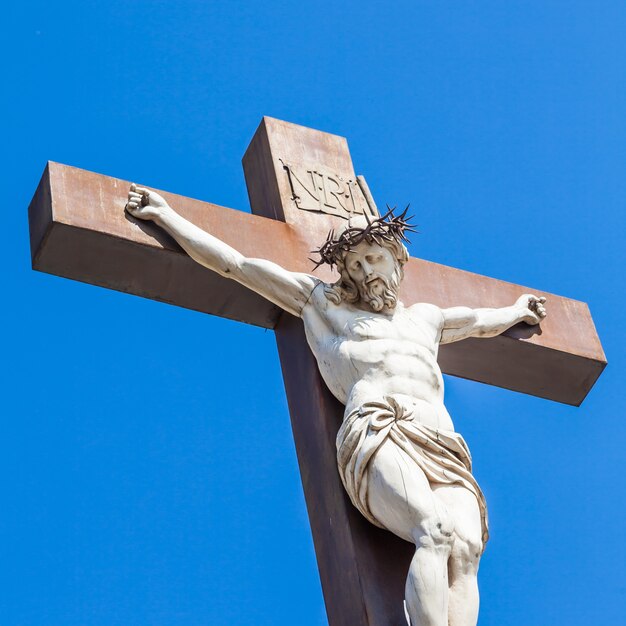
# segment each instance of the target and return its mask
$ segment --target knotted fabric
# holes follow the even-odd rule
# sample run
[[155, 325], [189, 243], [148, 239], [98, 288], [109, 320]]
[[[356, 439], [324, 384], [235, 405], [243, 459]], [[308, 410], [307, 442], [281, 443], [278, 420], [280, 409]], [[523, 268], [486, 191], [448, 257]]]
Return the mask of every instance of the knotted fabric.
[[488, 538], [488, 523], [485, 497], [471, 472], [472, 464], [470, 451], [462, 436], [454, 431], [443, 431], [429, 427], [414, 419], [414, 411], [401, 405], [392, 397], [386, 397], [379, 401], [367, 402], [346, 416], [336, 438], [339, 471], [346, 490], [357, 509], [371, 522], [380, 527], [385, 527], [373, 515], [368, 506], [368, 466], [379, 448], [388, 438], [405, 452], [425, 474], [430, 484], [459, 485], [467, 489], [476, 496], [481, 515], [483, 548]]

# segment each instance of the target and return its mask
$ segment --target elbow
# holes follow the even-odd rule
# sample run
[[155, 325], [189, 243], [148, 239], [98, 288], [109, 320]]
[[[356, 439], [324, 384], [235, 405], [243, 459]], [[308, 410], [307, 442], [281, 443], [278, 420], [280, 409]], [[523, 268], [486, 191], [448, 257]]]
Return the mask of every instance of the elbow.
[[236, 254], [228, 254], [219, 259], [215, 270], [221, 275], [227, 278], [237, 279], [242, 273], [244, 269], [244, 258]]
[[223, 263], [216, 269], [217, 273], [226, 278], [233, 279], [237, 279], [241, 273], [238, 269], [236, 265], [234, 265]]

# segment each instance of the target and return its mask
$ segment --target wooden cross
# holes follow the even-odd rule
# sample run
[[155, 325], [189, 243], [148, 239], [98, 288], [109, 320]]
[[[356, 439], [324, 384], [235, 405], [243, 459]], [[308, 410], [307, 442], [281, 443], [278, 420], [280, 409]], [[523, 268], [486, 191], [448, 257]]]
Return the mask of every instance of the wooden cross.
[[[32, 259], [34, 269], [245, 322], [275, 329], [298, 457], [329, 621], [332, 626], [392, 626], [405, 623], [402, 608], [406, 573], [414, 547], [368, 523], [350, 503], [337, 473], [335, 439], [344, 409], [324, 385], [305, 339], [302, 323], [253, 292], [196, 264], [157, 226], [128, 217], [123, 210], [130, 183], [55, 163], [49, 162], [29, 208]], [[345, 138], [264, 117], [242, 160], [253, 215], [162, 192], [166, 199], [184, 217], [250, 257], [269, 259], [292, 271], [311, 272], [310, 251], [322, 243], [330, 229], [339, 226], [352, 213], [372, 212], [372, 203], [365, 186], [358, 184]], [[444, 307], [459, 305], [478, 307], [507, 306], [525, 291], [548, 296], [550, 313], [539, 330], [522, 324], [493, 339], [470, 339], [442, 346], [439, 359], [443, 372], [573, 405], [580, 405], [607, 363], [586, 304], [411, 257], [406, 269], [400, 298], [408, 305], [420, 300]], [[316, 273], [323, 280], [334, 280], [326, 268]]]

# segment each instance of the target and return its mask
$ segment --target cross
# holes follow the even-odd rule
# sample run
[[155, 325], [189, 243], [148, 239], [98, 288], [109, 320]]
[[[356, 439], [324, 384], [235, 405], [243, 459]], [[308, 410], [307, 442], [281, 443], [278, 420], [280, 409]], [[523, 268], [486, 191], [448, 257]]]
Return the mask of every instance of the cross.
[[[32, 260], [35, 269], [275, 330], [298, 457], [329, 621], [332, 626], [389, 626], [405, 623], [402, 611], [405, 577], [414, 547], [367, 522], [348, 500], [337, 472], [335, 439], [344, 409], [325, 386], [305, 338], [302, 322], [244, 287], [196, 265], [172, 239], [151, 223], [138, 221], [123, 213], [129, 182], [49, 162], [29, 208]], [[311, 272], [310, 252], [324, 241], [329, 230], [339, 228], [349, 216], [376, 212], [364, 179], [356, 177], [345, 138], [270, 118], [263, 118], [242, 160], [253, 215], [161, 191], [181, 215], [249, 257], [266, 258], [294, 272]], [[470, 339], [441, 346], [439, 361], [443, 372], [573, 405], [580, 405], [607, 363], [586, 304], [412, 257], [406, 267], [400, 298], [408, 305], [418, 301], [430, 302], [444, 308], [462, 304], [473, 307], [504, 307], [526, 291], [549, 298], [550, 314], [539, 328], [520, 325], [493, 339]], [[331, 271], [322, 267], [316, 274], [323, 280], [333, 281]]]

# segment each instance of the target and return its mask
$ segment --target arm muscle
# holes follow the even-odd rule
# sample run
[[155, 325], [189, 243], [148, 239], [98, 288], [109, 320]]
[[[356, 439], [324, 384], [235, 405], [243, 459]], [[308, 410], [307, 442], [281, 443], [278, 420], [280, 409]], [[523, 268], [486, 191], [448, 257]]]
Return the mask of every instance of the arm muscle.
[[225, 277], [233, 279], [266, 298], [293, 315], [299, 316], [318, 280], [306, 274], [291, 272], [272, 262], [260, 259], [247, 258], [227, 244], [194, 225], [170, 209], [163, 211], [155, 221], [174, 238], [195, 261]]
[[500, 308], [487, 308], [473, 309], [466, 307], [455, 307], [443, 310], [444, 324], [440, 343], [449, 343], [471, 337], [487, 338], [497, 336], [518, 322], [522, 321], [519, 308], [515, 306]]

